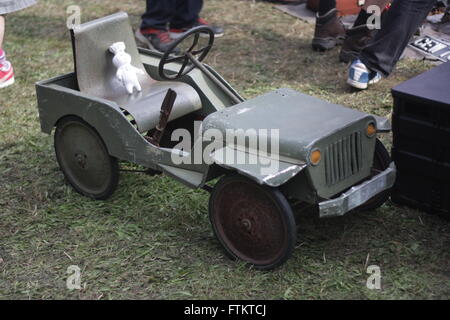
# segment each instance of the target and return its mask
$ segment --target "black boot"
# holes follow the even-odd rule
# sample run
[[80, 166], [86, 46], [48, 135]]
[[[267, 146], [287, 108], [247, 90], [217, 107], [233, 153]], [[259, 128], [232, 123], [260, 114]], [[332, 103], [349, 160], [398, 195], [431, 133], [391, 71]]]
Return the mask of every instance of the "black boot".
[[340, 61], [347, 63], [356, 59], [361, 51], [368, 43], [374, 36], [377, 30], [371, 30], [367, 28], [367, 25], [361, 25], [348, 30], [347, 31], [347, 35], [342, 47], [339, 57]]

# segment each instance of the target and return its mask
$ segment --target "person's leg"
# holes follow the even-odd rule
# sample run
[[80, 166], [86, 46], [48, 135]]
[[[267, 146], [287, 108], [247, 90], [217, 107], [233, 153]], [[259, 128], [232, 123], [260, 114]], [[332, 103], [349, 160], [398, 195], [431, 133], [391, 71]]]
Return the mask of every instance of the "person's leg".
[[181, 37], [185, 32], [194, 27], [202, 26], [206, 26], [213, 30], [215, 37], [220, 37], [224, 35], [224, 28], [216, 25], [210, 24], [199, 16], [203, 6], [203, 0], [178, 0], [178, 6], [177, 11], [170, 24], [170, 33], [171, 37], [175, 39]]
[[318, 15], [321, 16], [322, 16], [326, 14], [331, 10], [336, 8], [336, 0], [320, 0], [319, 2]]
[[316, 21], [314, 37], [312, 41], [312, 48], [315, 50], [322, 51], [331, 49], [338, 44], [342, 43], [345, 37], [345, 29], [338, 16], [338, 13], [336, 7], [336, 0], [320, 0], [319, 5], [319, 9], [316, 16]]
[[349, 69], [347, 83], [352, 86], [359, 89], [366, 89], [369, 85], [377, 82], [381, 79], [381, 75], [388, 76], [392, 71], [412, 36], [417, 29], [423, 22], [427, 15], [434, 5], [435, 0], [395, 0], [387, 13], [381, 29], [377, 32], [375, 36], [361, 52], [358, 58], [353, 61]]
[[199, 15], [202, 9], [203, 5], [203, 0], [176, 0], [176, 9], [173, 17], [170, 23], [170, 27], [173, 28], [180, 29], [188, 27], [192, 27], [199, 19]]
[[372, 14], [367, 12], [368, 8], [372, 6], [377, 6], [379, 9], [381, 14], [386, 6], [392, 1], [389, 0], [367, 0], [364, 5], [361, 9], [354, 24], [352, 28], [347, 30], [346, 34], [346, 38], [344, 42], [339, 56], [339, 61], [347, 63], [357, 58], [362, 49], [367, 45], [374, 36], [377, 30], [375, 29], [370, 29], [368, 26], [368, 22]]
[[4, 47], [3, 46], [3, 44], [5, 29], [5, 20], [4, 16], [0, 15], [0, 48]]
[[14, 71], [12, 66], [10, 62], [6, 60], [6, 56], [5, 53], [2, 48], [3, 48], [3, 44], [5, 29], [5, 17], [0, 15], [0, 89], [12, 85], [14, 82]]
[[362, 25], [367, 25], [367, 23], [369, 19], [372, 15], [374, 13], [369, 13], [367, 12], [370, 7], [374, 6], [378, 7], [378, 9], [380, 13], [381, 14], [387, 6], [393, 0], [367, 0], [362, 7], [353, 26], [354, 27], [356, 27]]
[[390, 74], [401, 56], [409, 41], [417, 29], [423, 22], [427, 15], [433, 7], [435, 0], [394, 0], [383, 21], [383, 26], [377, 33], [373, 39], [362, 51], [359, 58], [370, 70], [376, 71], [386, 76]]
[[3, 50], [3, 43], [5, 31], [5, 17], [0, 15], [0, 67], [6, 59], [5, 53]]
[[174, 15], [177, 9], [177, 0], [146, 0], [146, 12], [142, 16], [141, 30], [149, 29], [153, 29], [166, 30], [168, 24]]
[[142, 22], [140, 28], [137, 30], [135, 35], [137, 40], [150, 48], [164, 53], [172, 44], [173, 42], [170, 37], [167, 27], [168, 24], [174, 15], [176, 11], [177, 0], [146, 0], [146, 11], [142, 17]]
[[450, 3], [449, 1], [444, 14], [444, 15], [441, 19], [440, 23], [439, 21], [438, 31], [445, 34], [450, 35]]

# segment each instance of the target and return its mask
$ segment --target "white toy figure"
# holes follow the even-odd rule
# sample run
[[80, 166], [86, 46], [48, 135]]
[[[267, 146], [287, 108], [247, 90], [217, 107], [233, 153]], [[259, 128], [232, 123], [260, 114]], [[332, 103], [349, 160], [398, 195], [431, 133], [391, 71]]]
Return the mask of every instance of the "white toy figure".
[[134, 67], [131, 63], [132, 59], [130, 55], [125, 52], [126, 47], [123, 42], [116, 42], [110, 46], [109, 50], [114, 54], [113, 60], [113, 64], [117, 67], [117, 71], [116, 75], [117, 79], [121, 82], [126, 89], [129, 94], [133, 94], [134, 87], [139, 93], [142, 89], [138, 79], [137, 74], [145, 74], [144, 70]]

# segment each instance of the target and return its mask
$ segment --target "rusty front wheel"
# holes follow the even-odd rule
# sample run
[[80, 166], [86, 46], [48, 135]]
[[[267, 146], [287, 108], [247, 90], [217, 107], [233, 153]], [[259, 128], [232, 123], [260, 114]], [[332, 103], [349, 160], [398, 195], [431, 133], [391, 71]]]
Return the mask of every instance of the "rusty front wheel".
[[232, 259], [239, 259], [246, 262], [258, 269], [265, 270], [272, 269], [284, 263], [292, 254], [297, 238], [296, 223], [291, 208], [283, 194], [277, 189], [259, 185], [252, 181], [239, 175], [229, 175], [222, 178], [215, 186], [209, 201], [209, 215], [216, 236]]

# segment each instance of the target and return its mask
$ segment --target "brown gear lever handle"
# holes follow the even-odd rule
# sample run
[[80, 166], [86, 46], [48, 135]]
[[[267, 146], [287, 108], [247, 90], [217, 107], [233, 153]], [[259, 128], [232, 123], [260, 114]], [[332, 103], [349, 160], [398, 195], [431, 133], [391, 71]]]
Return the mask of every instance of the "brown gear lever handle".
[[160, 119], [158, 124], [152, 132], [150, 136], [145, 137], [147, 141], [148, 141], [154, 145], [160, 147], [160, 142], [164, 134], [165, 129], [169, 120], [170, 115], [172, 111], [177, 95], [175, 91], [169, 88], [162, 104], [160, 114]]

